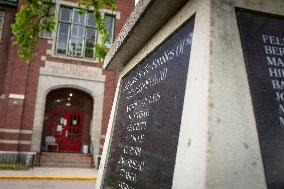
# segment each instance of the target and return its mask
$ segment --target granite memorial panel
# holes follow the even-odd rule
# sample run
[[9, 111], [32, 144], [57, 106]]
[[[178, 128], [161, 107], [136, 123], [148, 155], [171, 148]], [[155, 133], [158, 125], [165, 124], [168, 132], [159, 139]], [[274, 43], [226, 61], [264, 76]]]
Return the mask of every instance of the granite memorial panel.
[[192, 41], [194, 22], [194, 18], [191, 18], [167, 39], [157, 48], [122, 78], [121, 83], [116, 111], [114, 124], [109, 147], [103, 179], [102, 189], [171, 189], [180, 127], [184, 98], [190, 55]]
[[237, 10], [237, 15], [245, 59], [252, 98], [253, 105], [257, 126], [262, 156], [264, 165], [267, 184], [269, 189], [273, 189], [284, 188], [284, 17], [253, 12], [245, 10]]

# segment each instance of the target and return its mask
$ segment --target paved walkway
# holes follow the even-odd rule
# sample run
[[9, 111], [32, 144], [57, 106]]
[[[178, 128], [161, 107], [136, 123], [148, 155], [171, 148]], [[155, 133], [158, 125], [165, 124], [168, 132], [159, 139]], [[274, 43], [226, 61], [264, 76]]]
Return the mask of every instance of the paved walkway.
[[96, 178], [97, 176], [97, 169], [71, 168], [57, 168], [41, 167], [37, 167], [32, 169], [26, 170], [10, 171], [12, 170], [0, 170], [0, 188], [3, 189], [95, 189]]
[[97, 174], [97, 170], [93, 168], [92, 169], [84, 168], [57, 168], [41, 167], [37, 167], [32, 169], [26, 170], [19, 170], [15, 171], [9, 170], [0, 170], [0, 179], [40, 179], [71, 180], [96, 180]]
[[1, 179], [0, 180], [0, 188], [3, 189], [95, 189], [96, 183], [96, 181], [92, 180], [39, 180], [35, 179], [29, 180], [22, 180], [18, 179], [14, 180], [8, 179], [9, 180]]

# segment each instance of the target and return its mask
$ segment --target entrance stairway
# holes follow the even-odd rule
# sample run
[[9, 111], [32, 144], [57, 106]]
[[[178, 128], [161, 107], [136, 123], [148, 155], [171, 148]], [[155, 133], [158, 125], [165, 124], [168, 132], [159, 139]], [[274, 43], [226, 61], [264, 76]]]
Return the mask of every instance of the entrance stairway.
[[68, 167], [73, 168], [71, 167], [78, 168], [91, 168], [92, 166], [92, 159], [91, 154], [71, 153], [64, 153], [46, 152], [42, 152], [40, 156], [40, 166], [43, 167]]

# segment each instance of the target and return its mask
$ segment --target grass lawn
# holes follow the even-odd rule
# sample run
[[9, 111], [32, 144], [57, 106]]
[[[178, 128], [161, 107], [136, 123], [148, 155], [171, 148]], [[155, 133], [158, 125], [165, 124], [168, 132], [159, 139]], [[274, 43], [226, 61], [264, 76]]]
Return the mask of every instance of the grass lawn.
[[0, 162], [0, 170], [25, 170], [29, 168], [23, 163], [18, 162], [18, 163], [2, 162]]

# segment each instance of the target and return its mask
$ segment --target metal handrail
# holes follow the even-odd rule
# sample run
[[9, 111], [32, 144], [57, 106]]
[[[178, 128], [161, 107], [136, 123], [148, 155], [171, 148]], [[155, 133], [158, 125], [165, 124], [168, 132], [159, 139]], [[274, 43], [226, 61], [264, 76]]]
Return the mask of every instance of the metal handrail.
[[94, 162], [93, 154], [93, 150], [94, 150], [91, 138], [91, 135], [89, 135], [89, 144], [90, 148], [88, 149], [90, 149], [91, 157], [91, 168], [93, 166]]
[[0, 153], [0, 169], [27, 169], [31, 167], [33, 168], [35, 165], [36, 154], [28, 153], [21, 153], [15, 152], [17, 153], [9, 152], [5, 153]]

